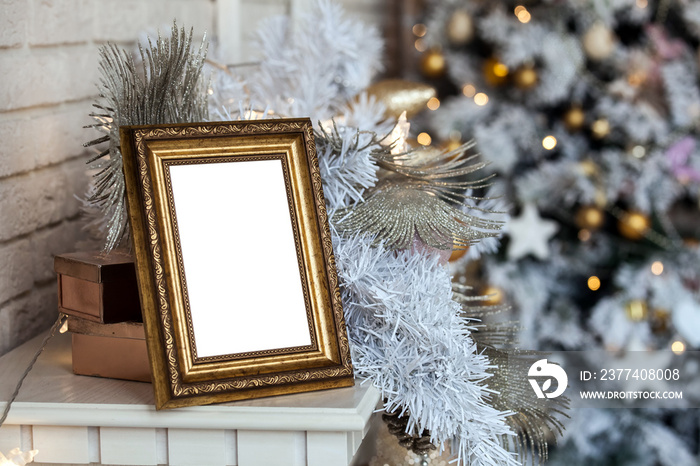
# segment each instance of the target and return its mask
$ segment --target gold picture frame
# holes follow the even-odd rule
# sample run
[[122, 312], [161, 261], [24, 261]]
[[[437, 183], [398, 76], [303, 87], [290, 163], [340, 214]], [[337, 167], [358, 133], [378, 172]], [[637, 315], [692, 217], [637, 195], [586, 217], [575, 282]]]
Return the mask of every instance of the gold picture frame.
[[353, 373], [311, 121], [307, 118], [122, 127], [120, 136], [128, 204], [142, 308], [157, 409], [204, 404], [353, 385]]

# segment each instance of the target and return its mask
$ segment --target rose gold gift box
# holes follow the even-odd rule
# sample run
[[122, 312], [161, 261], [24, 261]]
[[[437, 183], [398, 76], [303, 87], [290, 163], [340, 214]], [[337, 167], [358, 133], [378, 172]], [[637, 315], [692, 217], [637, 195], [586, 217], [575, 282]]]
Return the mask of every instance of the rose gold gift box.
[[149, 382], [151, 378], [142, 319], [133, 257], [123, 252], [116, 251], [107, 255], [97, 252], [79, 252], [55, 256], [54, 267], [58, 277], [58, 295], [59, 311], [68, 315], [68, 329], [72, 333], [72, 364], [74, 374]]
[[100, 323], [113, 323], [129, 321], [142, 321], [133, 256], [125, 253], [116, 251], [107, 255], [97, 252], [77, 252], [55, 256], [54, 267], [58, 277], [58, 292], [59, 312]]
[[102, 324], [75, 317], [69, 316], [67, 321], [68, 325], [68, 331], [72, 332], [72, 365], [74, 374], [147, 382], [151, 381], [150, 371], [143, 324], [135, 322], [126, 322], [111, 324]]

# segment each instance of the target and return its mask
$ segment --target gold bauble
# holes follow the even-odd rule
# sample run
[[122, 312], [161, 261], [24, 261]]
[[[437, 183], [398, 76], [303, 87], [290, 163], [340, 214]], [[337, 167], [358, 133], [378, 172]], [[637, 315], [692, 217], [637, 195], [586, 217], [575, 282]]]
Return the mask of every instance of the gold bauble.
[[577, 212], [575, 216], [575, 222], [578, 227], [582, 229], [597, 230], [604, 224], [605, 219], [604, 212], [599, 208], [595, 206], [582, 206]]
[[513, 81], [518, 88], [526, 90], [534, 87], [537, 85], [539, 78], [537, 71], [532, 67], [526, 66], [517, 69], [513, 76]]
[[584, 175], [591, 177], [597, 174], [599, 170], [598, 166], [596, 165], [594, 161], [590, 159], [586, 159], [578, 163], [579, 168]]
[[497, 305], [503, 303], [503, 292], [499, 287], [489, 285], [482, 289], [481, 295], [489, 297], [482, 301], [484, 305]]
[[618, 222], [618, 231], [625, 237], [632, 240], [638, 240], [644, 237], [651, 225], [650, 218], [641, 212], [633, 211], [625, 213]]
[[460, 259], [467, 253], [468, 249], [468, 247], [466, 248], [458, 249], [454, 249], [451, 254], [449, 258], [449, 262], [454, 262]]
[[458, 9], [450, 17], [446, 26], [447, 37], [451, 45], [456, 46], [463, 46], [469, 43], [473, 39], [474, 33], [474, 29], [473, 20], [470, 14], [466, 11], [462, 9]]
[[604, 60], [611, 56], [615, 47], [615, 37], [612, 31], [603, 23], [599, 21], [592, 25], [584, 35], [582, 39], [583, 48], [588, 58], [597, 61]]
[[585, 114], [582, 109], [578, 106], [573, 106], [567, 110], [563, 117], [563, 121], [566, 128], [570, 131], [576, 131], [580, 130], [583, 126], [585, 122]]
[[606, 118], [601, 118], [594, 121], [591, 126], [591, 131], [593, 136], [597, 139], [602, 139], [609, 135], [611, 131], [611, 127], [609, 122]]
[[423, 54], [420, 65], [421, 72], [428, 78], [435, 79], [442, 77], [445, 74], [447, 65], [445, 57], [439, 50], [431, 49]]
[[453, 151], [457, 149], [463, 145], [462, 141], [458, 139], [449, 139], [445, 147], [445, 149], [449, 152]]
[[628, 301], [625, 307], [626, 313], [629, 320], [635, 322], [639, 322], [647, 319], [648, 312], [648, 306], [646, 301], [639, 299]]
[[495, 58], [492, 57], [484, 61], [482, 70], [485, 81], [493, 86], [498, 86], [504, 84], [507, 80], [509, 71], [507, 66]]
[[431, 98], [436, 96], [436, 92], [435, 88], [426, 84], [404, 80], [394, 79], [383, 80], [373, 84], [366, 89], [368, 95], [373, 96], [386, 107], [385, 116], [396, 119], [406, 110], [407, 118], [410, 119], [426, 107], [427, 103]]

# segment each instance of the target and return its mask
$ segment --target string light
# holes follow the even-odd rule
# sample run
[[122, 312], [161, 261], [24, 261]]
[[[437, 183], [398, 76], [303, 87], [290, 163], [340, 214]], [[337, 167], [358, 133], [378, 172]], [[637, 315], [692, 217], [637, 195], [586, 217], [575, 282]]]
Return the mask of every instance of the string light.
[[421, 132], [417, 137], [417, 142], [422, 145], [424, 146], [428, 146], [432, 143], [432, 139], [428, 133], [424, 132]]
[[644, 73], [640, 72], [634, 72], [629, 75], [627, 80], [630, 85], [636, 87], [641, 85], [645, 80], [646, 76]]
[[462, 92], [466, 97], [471, 98], [475, 96], [476, 92], [476, 87], [471, 84], [465, 84], [462, 89]]
[[611, 130], [610, 124], [607, 119], [601, 118], [594, 121], [591, 127], [594, 137], [601, 139], [608, 135]]
[[551, 135], [547, 135], [542, 141], [542, 146], [547, 150], [551, 150], [555, 148], [557, 144], [557, 141], [555, 137]]
[[[16, 385], [13, 393], [0, 414], [0, 426], [1, 428], [7, 418], [11, 407], [17, 396], [24, 381], [32, 369], [37, 360], [43, 352], [49, 341], [55, 336], [55, 332], [60, 328], [62, 328], [67, 321], [67, 315], [59, 312], [59, 316], [44, 339], [41, 345], [34, 355], [34, 356]], [[6, 457], [0, 450], [0, 466], [22, 466], [33, 462], [34, 458], [38, 452], [35, 448], [34, 450], [22, 451], [18, 446], [9, 451]]]
[[663, 263], [659, 261], [656, 261], [652, 263], [651, 268], [651, 272], [655, 275], [661, 275], [664, 269]]
[[648, 5], [648, 0], [636, 0], [636, 6], [641, 9], [643, 9], [647, 7]]
[[632, 155], [636, 158], [640, 159], [644, 157], [646, 154], [646, 150], [643, 146], [639, 145], [632, 147]]
[[422, 52], [426, 51], [427, 49], [427, 45], [423, 39], [420, 38], [415, 41], [414, 45], [417, 51]]
[[401, 154], [407, 151], [408, 147], [406, 140], [410, 129], [410, 124], [407, 120], [406, 111], [403, 111], [398, 120], [397, 123], [390, 134], [387, 143], [392, 144], [391, 153], [395, 155]]
[[685, 350], [686, 349], [685, 345], [682, 341], [678, 340], [673, 342], [671, 346], [671, 350], [676, 354], [678, 355], [682, 354]]
[[585, 229], [581, 229], [578, 234], [578, 237], [580, 241], [585, 242], [589, 240], [591, 236], [591, 234], [589, 230]]
[[38, 450], [30, 450], [26, 452], [22, 452], [19, 448], [15, 448], [8, 452], [7, 458], [1, 451], [0, 454], [0, 466], [16, 466], [25, 465], [29, 463], [32, 463], [34, 458], [38, 452]]
[[437, 110], [440, 106], [440, 100], [436, 97], [431, 97], [427, 103], [427, 107], [432, 111]]
[[484, 106], [488, 103], [489, 99], [487, 95], [485, 93], [481, 92], [476, 94], [475, 93], [474, 100], [475, 104], [479, 106]]
[[522, 23], [528, 23], [531, 19], [531, 15], [527, 9], [523, 5], [519, 5], [514, 9], [514, 13], [519, 21]]
[[590, 290], [595, 291], [599, 289], [601, 285], [601, 283], [600, 279], [596, 276], [591, 276], [590, 278], [589, 276], [587, 283]]
[[418, 23], [413, 26], [412, 31], [415, 36], [420, 37], [424, 37], [427, 32], [427, 28], [425, 24]]

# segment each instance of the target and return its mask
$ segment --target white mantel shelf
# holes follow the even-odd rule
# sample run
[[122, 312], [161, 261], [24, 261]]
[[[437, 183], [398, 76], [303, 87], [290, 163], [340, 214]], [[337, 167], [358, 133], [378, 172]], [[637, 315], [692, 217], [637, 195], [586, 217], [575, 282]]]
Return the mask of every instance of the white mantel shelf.
[[[75, 464], [233, 466], [344, 466], [361, 463], [371, 452], [371, 441], [362, 442], [368, 431], [380, 395], [372, 386], [357, 384], [353, 387], [195, 407], [155, 411], [152, 384], [74, 375], [71, 369], [70, 335], [58, 335], [53, 338], [25, 381], [4, 425], [0, 429], [0, 451], [6, 453], [13, 448], [39, 449], [35, 464], [68, 465]], [[0, 411], [4, 407], [21, 375], [41, 342], [42, 335], [0, 358]]]

